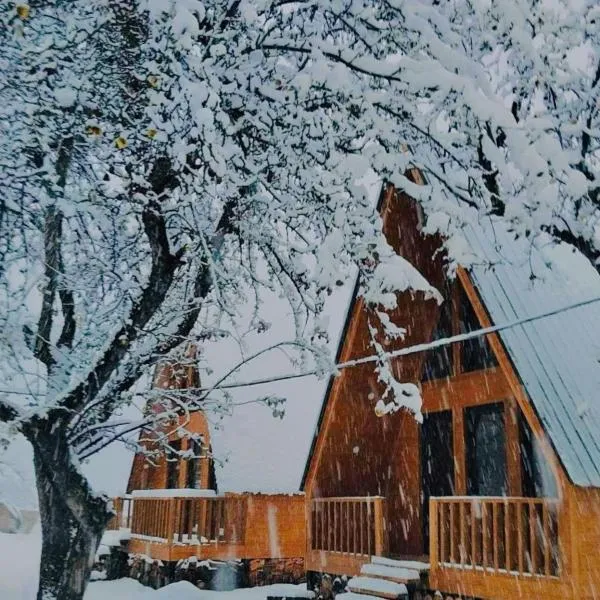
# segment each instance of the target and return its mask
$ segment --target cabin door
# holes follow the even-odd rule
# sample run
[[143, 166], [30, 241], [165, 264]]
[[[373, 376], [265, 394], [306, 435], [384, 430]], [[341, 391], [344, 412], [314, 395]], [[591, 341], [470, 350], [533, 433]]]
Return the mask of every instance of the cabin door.
[[421, 430], [422, 519], [423, 529], [424, 554], [429, 554], [429, 499], [434, 496], [443, 496], [454, 495], [454, 467], [453, 448], [452, 411], [442, 411], [425, 414]]

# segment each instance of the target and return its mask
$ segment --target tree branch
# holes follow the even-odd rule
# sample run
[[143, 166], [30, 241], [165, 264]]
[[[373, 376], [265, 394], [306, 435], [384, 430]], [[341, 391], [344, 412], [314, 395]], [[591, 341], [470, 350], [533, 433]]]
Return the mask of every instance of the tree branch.
[[125, 323], [116, 333], [104, 354], [82, 383], [77, 386], [62, 402], [62, 406], [70, 410], [78, 410], [95, 397], [120, 365], [123, 358], [129, 351], [133, 342], [138, 338], [140, 332], [161, 306], [169, 290], [179, 263], [177, 257], [171, 256], [165, 221], [158, 202], [154, 199], [143, 209], [142, 218], [145, 233], [150, 245], [152, 257], [152, 267], [147, 283], [139, 299], [135, 302]]
[[[39, 317], [33, 351], [35, 357], [43, 363], [50, 372], [54, 363], [51, 347], [51, 337], [53, 321], [53, 308], [59, 283], [59, 277], [63, 270], [63, 266], [61, 253], [63, 217], [62, 212], [53, 204], [47, 209], [44, 222], [44, 235], [45, 285], [43, 291], [42, 306]], [[74, 137], [65, 137], [60, 144], [56, 165], [57, 180], [56, 185], [59, 190], [63, 190], [66, 184], [68, 172], [71, 164], [74, 144]], [[74, 309], [74, 302], [72, 293], [67, 290], [61, 290], [60, 295], [65, 317], [63, 328], [59, 340], [59, 345], [70, 345], [75, 332]], [[50, 195], [55, 195], [54, 188]]]
[[[110, 418], [122, 393], [128, 390], [139, 379], [145, 368], [154, 364], [157, 358], [166, 355], [185, 340], [196, 323], [203, 301], [208, 295], [212, 287], [213, 280], [209, 257], [207, 255], [199, 266], [197, 275], [194, 281], [193, 292], [187, 307], [182, 310], [184, 316], [177, 326], [174, 332], [163, 341], [153, 348], [152, 352], [140, 358], [134, 363], [129, 365], [122, 377], [113, 385], [103, 401], [91, 410], [87, 407], [86, 412], [94, 415], [94, 422], [101, 423]], [[234, 232], [236, 228], [235, 219], [235, 199], [225, 203], [223, 211], [211, 240], [211, 248], [206, 248], [204, 252], [211, 252], [216, 253], [220, 251], [226, 234]], [[80, 416], [72, 430], [71, 435], [79, 435], [82, 429], [86, 427], [86, 421], [89, 417]], [[94, 396], [88, 395], [84, 404], [91, 400]], [[95, 394], [99, 392], [102, 386], [97, 386]]]

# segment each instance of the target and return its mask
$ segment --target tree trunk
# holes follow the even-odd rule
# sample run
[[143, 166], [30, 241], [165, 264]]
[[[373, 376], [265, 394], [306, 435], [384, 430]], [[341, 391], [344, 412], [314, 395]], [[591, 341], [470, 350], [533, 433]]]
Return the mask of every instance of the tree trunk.
[[107, 498], [94, 495], [87, 481], [71, 458], [64, 427], [55, 422], [53, 428], [46, 419], [27, 432], [34, 451], [34, 460], [42, 533], [42, 547], [37, 600], [82, 600], [94, 562], [95, 554], [108, 521], [112, 515], [107, 506]]

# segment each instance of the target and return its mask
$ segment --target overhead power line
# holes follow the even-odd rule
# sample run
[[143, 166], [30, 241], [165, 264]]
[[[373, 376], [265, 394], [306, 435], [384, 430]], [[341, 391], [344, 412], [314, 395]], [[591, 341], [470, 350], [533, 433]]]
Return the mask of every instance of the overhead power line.
[[[600, 296], [566, 306], [523, 318], [500, 325], [496, 325], [453, 336], [411, 346], [392, 351], [364, 357], [340, 363], [335, 366], [336, 372], [347, 368], [413, 354], [430, 350], [509, 329], [556, 315], [565, 312], [586, 306], [600, 301]], [[298, 373], [292, 373], [255, 379], [244, 382], [235, 382], [219, 385], [217, 389], [232, 389], [252, 386], [319, 375], [321, 372], [317, 370], [311, 370]], [[205, 392], [210, 391], [215, 388], [200, 388]]]
[[[335, 366], [335, 371], [339, 372], [344, 369], [374, 362], [396, 358], [430, 350], [509, 329], [556, 315], [565, 312], [593, 304], [600, 301], [600, 296], [562, 307], [502, 324], [476, 330], [470, 332], [415, 345], [388, 352], [368, 356], [340, 363]], [[260, 378], [242, 382], [236, 382], [220, 384], [216, 387], [205, 387], [187, 391], [209, 392], [218, 389], [233, 389], [267, 384], [282, 381], [320, 375], [322, 372], [315, 369], [298, 373], [291, 373]], [[0, 389], [0, 393], [29, 395], [23, 392]]]

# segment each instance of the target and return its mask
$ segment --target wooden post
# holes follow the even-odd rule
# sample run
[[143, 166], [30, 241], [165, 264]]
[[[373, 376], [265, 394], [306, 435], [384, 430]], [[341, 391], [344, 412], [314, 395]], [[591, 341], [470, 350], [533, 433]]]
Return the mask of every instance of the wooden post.
[[482, 500], [481, 503], [481, 510], [482, 532], [482, 566], [485, 570], [488, 565], [488, 542], [487, 511], [487, 507], [486, 502]]
[[510, 496], [521, 496], [522, 492], [522, 484], [519, 435], [518, 408], [516, 401], [513, 398], [504, 402], [504, 416], [506, 436], [506, 465], [508, 484], [508, 492]]
[[350, 500], [345, 502], [346, 510], [346, 518], [345, 522], [346, 530], [346, 545], [345, 549], [346, 553], [350, 554], [350, 531], [351, 527], [350, 510], [351, 504]]
[[317, 537], [316, 522], [316, 506], [312, 498], [305, 497], [304, 504], [305, 512], [305, 521], [308, 525], [306, 539], [306, 556], [309, 555], [313, 548], [313, 525], [315, 528], [315, 537]]
[[438, 551], [439, 536], [438, 513], [438, 505], [436, 499], [429, 499], [429, 536], [430, 540], [429, 544], [430, 546], [429, 550], [430, 558], [430, 571], [433, 572], [437, 570], [439, 558]]
[[[440, 538], [439, 547], [439, 562], [446, 562], [448, 555], [446, 544], [446, 540], [445, 529], [449, 521], [446, 518], [446, 508], [448, 505], [442, 501], [439, 504], [439, 540]], [[435, 499], [435, 505], [438, 506], [438, 501]], [[430, 540], [431, 538], [431, 524], [430, 526]], [[430, 498], [430, 504], [432, 501]]]
[[512, 570], [511, 565], [511, 542], [510, 527], [511, 523], [510, 518], [510, 507], [511, 505], [506, 501], [503, 506], [504, 506], [504, 536], [505, 558], [505, 568], [508, 573]]
[[122, 497], [119, 497], [115, 499], [115, 505], [117, 524], [117, 529], [120, 529], [121, 527], [122, 522], [123, 518], [124, 500]]
[[178, 500], [175, 498], [168, 498], [167, 524], [167, 541], [169, 556], [169, 560], [170, 558], [171, 548], [173, 544], [173, 540], [175, 529], [176, 502]]
[[464, 417], [463, 406], [452, 409], [453, 437], [454, 467], [455, 491], [456, 496], [463, 496], [467, 494], [466, 461], [465, 435], [464, 430]]
[[465, 566], [467, 553], [466, 544], [466, 506], [464, 501], [461, 501], [459, 507], [459, 516], [460, 538], [459, 553], [461, 566]]
[[497, 571], [499, 567], [499, 538], [498, 527], [499, 519], [498, 510], [499, 510], [497, 501], [494, 501], [492, 505], [492, 519], [493, 559], [494, 570]]
[[383, 499], [379, 497], [373, 499], [374, 509], [374, 522], [375, 544], [375, 556], [384, 556], [385, 546], [384, 516], [383, 511]]
[[340, 549], [338, 546], [338, 517], [339, 503], [335, 501], [332, 501], [333, 513], [333, 551], [339, 551]]
[[455, 524], [455, 506], [456, 506], [454, 502], [450, 502], [449, 506], [450, 522], [449, 528], [450, 534], [450, 562], [455, 564], [456, 560], [455, 551], [456, 549]]
[[536, 527], [537, 512], [535, 508], [535, 502], [531, 500], [528, 504], [529, 526], [529, 544], [530, 550], [531, 572], [532, 574], [536, 574], [537, 570], [537, 550]]
[[478, 529], [477, 522], [479, 521], [476, 517], [477, 511], [475, 501], [471, 501], [470, 512], [471, 534], [471, 560], [472, 568], [475, 569], [477, 564], [477, 553]]
[[365, 504], [361, 501], [359, 504], [359, 513], [360, 535], [360, 553], [364, 555], [365, 554], [364, 531], [364, 520], [363, 515], [364, 511], [363, 509]]
[[333, 505], [331, 501], [326, 501], [327, 513], [327, 540], [328, 538], [327, 547], [327, 551], [334, 551], [333, 542], [333, 530], [332, 507]]
[[524, 570], [523, 541], [523, 531], [522, 527], [524, 503], [520, 501], [517, 504], [517, 541], [518, 563], [518, 570], [519, 574], [523, 574]]
[[138, 522], [141, 506], [141, 504], [136, 501], [131, 509], [130, 522], [131, 533], [139, 532]]
[[356, 501], [352, 501], [352, 521], [353, 537], [352, 552], [355, 556], [357, 553], [357, 535], [356, 512]]
[[549, 508], [546, 502], [542, 502], [543, 535], [543, 552], [544, 556], [543, 560], [544, 568], [544, 573], [547, 577], [551, 575], [550, 566], [550, 525]]

